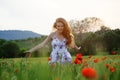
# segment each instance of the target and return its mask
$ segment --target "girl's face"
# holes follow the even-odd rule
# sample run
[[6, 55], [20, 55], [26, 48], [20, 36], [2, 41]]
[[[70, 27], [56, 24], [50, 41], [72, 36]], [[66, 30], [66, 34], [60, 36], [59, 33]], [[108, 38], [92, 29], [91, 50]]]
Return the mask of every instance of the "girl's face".
[[64, 28], [64, 24], [61, 22], [57, 22], [56, 24], [56, 28], [59, 33], [62, 33]]

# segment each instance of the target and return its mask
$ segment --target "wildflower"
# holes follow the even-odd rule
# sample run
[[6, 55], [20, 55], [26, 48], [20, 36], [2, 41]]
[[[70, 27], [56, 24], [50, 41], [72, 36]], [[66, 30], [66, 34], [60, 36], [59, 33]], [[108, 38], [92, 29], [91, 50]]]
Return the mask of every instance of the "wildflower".
[[112, 54], [115, 55], [118, 53], [115, 51], [113, 51]]
[[19, 70], [17, 69], [19, 68], [16, 68], [15, 73], [17, 74]]
[[55, 64], [53, 63], [50, 65], [53, 67], [55, 67]]
[[110, 65], [109, 64], [105, 64], [106, 68], [110, 68]]
[[115, 72], [115, 68], [114, 67], [110, 67], [110, 71], [113, 72]]
[[89, 68], [83, 68], [82, 70], [82, 74], [85, 78], [89, 79], [93, 79], [97, 77], [96, 70], [92, 68], [88, 67]]
[[81, 61], [82, 61], [82, 54], [80, 53], [79, 52], [76, 56], [77, 59]]
[[117, 65], [118, 63], [117, 62], [113, 62], [113, 65]]
[[81, 63], [78, 58], [75, 58], [74, 63], [76, 64], [80, 64]]
[[93, 60], [95, 61], [93, 62], [98, 63], [99, 62], [99, 58], [97, 58]]
[[101, 59], [104, 60], [107, 58], [107, 57], [106, 56]]
[[82, 63], [84, 67], [88, 67], [88, 64], [86, 59], [84, 59], [83, 58]]
[[52, 60], [50, 59], [52, 58], [48, 57], [48, 61]]
[[92, 58], [92, 55], [91, 55], [87, 58]]
[[79, 52], [76, 56], [76, 57], [74, 61], [75, 64], [80, 64], [82, 61], [82, 54], [80, 53]]

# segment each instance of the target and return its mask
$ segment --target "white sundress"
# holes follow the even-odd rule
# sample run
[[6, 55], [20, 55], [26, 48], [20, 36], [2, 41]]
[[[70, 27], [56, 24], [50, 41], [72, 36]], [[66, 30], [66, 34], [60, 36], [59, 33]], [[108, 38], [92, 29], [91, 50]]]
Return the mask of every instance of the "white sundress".
[[66, 44], [66, 39], [65, 38], [61, 41], [56, 37], [54, 37], [51, 43], [52, 47], [52, 51], [50, 55], [51, 61], [50, 59], [49, 63], [54, 63], [58, 62], [59, 63], [63, 63], [63, 64], [67, 62], [72, 63], [72, 58], [70, 54], [67, 49]]

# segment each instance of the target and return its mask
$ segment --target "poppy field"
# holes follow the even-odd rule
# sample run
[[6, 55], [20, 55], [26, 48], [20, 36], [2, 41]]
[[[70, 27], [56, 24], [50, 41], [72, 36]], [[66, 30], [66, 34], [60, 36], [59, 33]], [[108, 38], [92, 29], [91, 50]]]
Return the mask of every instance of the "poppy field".
[[67, 63], [65, 64], [57, 64], [59, 63], [49, 65], [48, 62], [50, 59], [49, 57], [31, 58], [18, 58], [4, 59], [0, 59], [0, 80], [120, 80], [120, 55], [116, 55], [92, 56], [93, 55], [87, 56], [82, 56], [82, 54], [77, 54], [77, 55], [73, 57], [73, 61], [72, 64]]

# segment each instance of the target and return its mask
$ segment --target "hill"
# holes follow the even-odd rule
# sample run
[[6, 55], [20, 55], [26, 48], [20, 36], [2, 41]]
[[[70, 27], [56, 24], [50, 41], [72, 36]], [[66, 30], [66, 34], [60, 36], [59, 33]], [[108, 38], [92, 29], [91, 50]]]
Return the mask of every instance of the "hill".
[[43, 35], [30, 31], [28, 31], [24, 30], [26, 31], [18, 30], [0, 30], [0, 39], [10, 40], [14, 40], [25, 39], [30, 38], [41, 37]]

